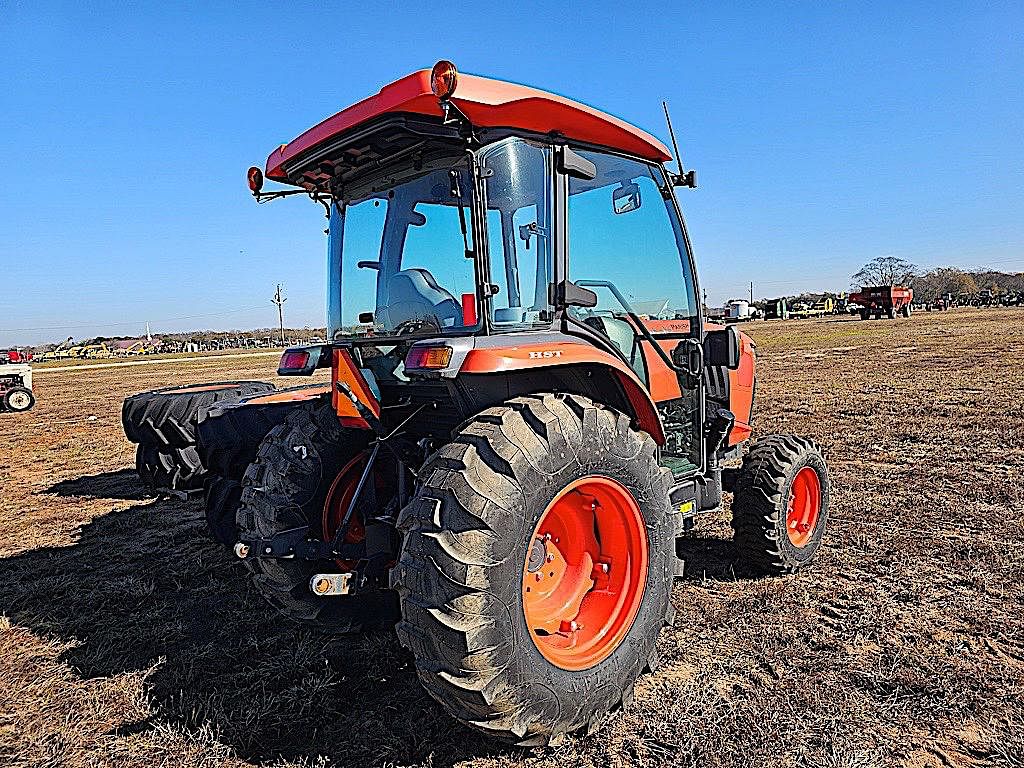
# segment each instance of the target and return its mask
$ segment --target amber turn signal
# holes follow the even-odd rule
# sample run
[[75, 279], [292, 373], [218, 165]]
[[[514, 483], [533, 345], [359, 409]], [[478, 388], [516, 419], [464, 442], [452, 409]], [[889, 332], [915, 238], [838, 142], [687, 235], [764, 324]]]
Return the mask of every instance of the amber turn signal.
[[452, 348], [447, 346], [416, 345], [409, 350], [405, 362], [406, 370], [443, 369], [449, 365], [452, 355]]

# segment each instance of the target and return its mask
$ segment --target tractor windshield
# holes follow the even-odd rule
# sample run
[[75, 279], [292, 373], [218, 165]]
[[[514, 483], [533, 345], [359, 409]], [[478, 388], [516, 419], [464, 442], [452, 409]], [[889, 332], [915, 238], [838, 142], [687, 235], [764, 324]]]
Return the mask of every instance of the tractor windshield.
[[361, 336], [440, 335], [463, 332], [478, 326], [471, 206], [473, 184], [467, 155], [437, 159], [395, 171], [332, 208], [330, 231], [328, 330], [331, 339]]

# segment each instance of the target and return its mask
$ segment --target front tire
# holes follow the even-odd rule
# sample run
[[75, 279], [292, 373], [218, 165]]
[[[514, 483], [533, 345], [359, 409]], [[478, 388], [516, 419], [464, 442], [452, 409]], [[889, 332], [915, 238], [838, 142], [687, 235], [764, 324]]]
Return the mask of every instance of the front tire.
[[790, 435], [773, 435], [758, 441], [746, 456], [735, 481], [732, 508], [732, 524], [739, 565], [765, 575], [793, 574], [810, 563], [819, 549], [829, 513], [830, 483], [827, 466], [820, 448], [813, 441]]
[[21, 386], [16, 386], [6, 391], [3, 396], [3, 404], [7, 411], [21, 413], [29, 410], [35, 405], [35, 399], [32, 391], [25, 387]]
[[[398, 527], [407, 535], [392, 580], [402, 599], [399, 639], [415, 656], [418, 676], [428, 692], [454, 717], [494, 736], [524, 745], [548, 745], [579, 729], [596, 730], [609, 712], [630, 701], [637, 676], [658, 664], [656, 642], [660, 628], [674, 617], [669, 597], [674, 569], [674, 541], [678, 526], [667, 496], [671, 473], [657, 464], [655, 443], [648, 435], [631, 428], [629, 417], [582, 397], [545, 394], [515, 398], [505, 405], [489, 408], [463, 426], [454, 439], [431, 457], [423, 469], [417, 496], [401, 513]], [[577, 601], [557, 613], [550, 602], [531, 605], [534, 585], [538, 592], [565, 589]], [[630, 607], [629, 611], [600, 607], [602, 601]], [[613, 641], [602, 647], [598, 634], [604, 628]], [[613, 544], [619, 536], [633, 544]]]

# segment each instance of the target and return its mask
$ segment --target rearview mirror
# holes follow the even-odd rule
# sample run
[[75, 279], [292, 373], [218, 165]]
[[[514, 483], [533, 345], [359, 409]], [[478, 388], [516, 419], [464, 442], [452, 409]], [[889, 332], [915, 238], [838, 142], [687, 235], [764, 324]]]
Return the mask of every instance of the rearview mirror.
[[703, 344], [705, 362], [707, 366], [724, 367], [733, 370], [739, 368], [740, 358], [740, 341], [739, 334], [735, 326], [731, 325], [722, 328], [706, 332]]
[[631, 182], [613, 190], [613, 209], [615, 214], [624, 214], [638, 209], [642, 205], [640, 187], [635, 182]]

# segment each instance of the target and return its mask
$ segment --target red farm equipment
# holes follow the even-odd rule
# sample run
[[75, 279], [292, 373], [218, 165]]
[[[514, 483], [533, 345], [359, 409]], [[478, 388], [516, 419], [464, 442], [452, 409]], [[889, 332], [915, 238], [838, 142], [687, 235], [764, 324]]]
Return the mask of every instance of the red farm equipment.
[[896, 286], [875, 286], [871, 287], [862, 287], [858, 292], [850, 294], [849, 301], [860, 306], [859, 315], [862, 320], [873, 318], [878, 319], [883, 316], [893, 319], [898, 314], [909, 318], [911, 314], [911, 304], [913, 300], [913, 291], [910, 287]]

